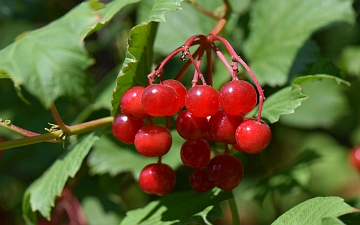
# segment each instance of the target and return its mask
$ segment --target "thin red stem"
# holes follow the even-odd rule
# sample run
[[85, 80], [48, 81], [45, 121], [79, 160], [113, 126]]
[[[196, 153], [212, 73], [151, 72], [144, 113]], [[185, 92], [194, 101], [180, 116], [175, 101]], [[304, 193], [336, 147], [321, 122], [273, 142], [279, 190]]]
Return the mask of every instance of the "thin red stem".
[[208, 83], [211, 87], [213, 85], [212, 74], [213, 76], [212, 69], [212, 56], [211, 51], [208, 47], [206, 50], [207, 62], [207, 75], [208, 73], [207, 78]]

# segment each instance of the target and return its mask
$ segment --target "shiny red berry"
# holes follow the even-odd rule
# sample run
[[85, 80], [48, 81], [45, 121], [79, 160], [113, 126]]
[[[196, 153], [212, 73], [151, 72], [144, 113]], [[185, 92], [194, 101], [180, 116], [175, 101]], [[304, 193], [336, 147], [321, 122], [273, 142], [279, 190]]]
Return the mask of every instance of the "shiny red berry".
[[121, 98], [120, 103], [120, 108], [122, 112], [122, 113], [135, 118], [142, 119], [147, 117], [148, 115], [145, 111], [142, 106], [142, 97], [145, 87], [140, 86], [136, 86], [131, 88], [126, 91], [125, 92]]
[[178, 99], [177, 104], [177, 105], [174, 109], [174, 114], [176, 113], [185, 106], [185, 100], [187, 92], [187, 91], [184, 85], [180, 82], [176, 80], [170, 79], [168, 80], [163, 81], [163, 82], [164, 85], [172, 87], [176, 91]]
[[241, 80], [235, 80], [227, 83], [223, 85], [219, 92], [219, 101], [221, 106], [224, 111], [231, 115], [245, 114], [251, 111], [255, 107], [257, 100], [257, 96], [255, 88], [249, 83], [245, 81]]
[[215, 115], [217, 111], [218, 111], [220, 106], [219, 103], [219, 95], [218, 93], [213, 87], [205, 85], [196, 85], [188, 90], [185, 103], [187, 110], [193, 114], [195, 116], [201, 117], [205, 117]]
[[176, 180], [176, 178], [175, 173], [171, 167], [165, 164], [157, 163], [156, 164], [152, 164], [148, 165], [141, 171], [139, 179], [139, 184], [143, 191], [149, 194], [153, 194], [155, 195], [162, 196], [168, 194], [173, 188], [175, 184]]
[[244, 172], [242, 164], [238, 159], [233, 156], [226, 154], [221, 154], [223, 155], [218, 155], [211, 159], [208, 165], [209, 175], [209, 180], [216, 186], [223, 190], [231, 190], [238, 186], [241, 181], [243, 177]]
[[159, 84], [152, 84], [145, 88], [142, 97], [142, 107], [149, 115], [154, 116], [170, 116], [175, 114], [175, 110], [178, 106], [178, 99], [177, 94], [174, 88], [165, 85]]
[[142, 155], [148, 157], [161, 156], [166, 154], [170, 150], [172, 142], [172, 137], [170, 133], [167, 128], [161, 126], [155, 125], [148, 125], [143, 127], [136, 133], [135, 137], [134, 142], [136, 150]]
[[136, 134], [144, 124], [143, 120], [138, 119], [134, 119], [124, 114], [119, 114], [119, 115], [115, 117], [112, 126], [112, 132], [115, 137], [122, 142], [128, 144], [133, 144], [134, 142], [135, 136]]
[[240, 123], [244, 120], [243, 116], [241, 115], [230, 115], [228, 114], [224, 111], [218, 111], [215, 115], [211, 116], [210, 120], [209, 121], [209, 134], [212, 140], [216, 141], [217, 142], [221, 142], [231, 144], [236, 143], [235, 136], [235, 132]]
[[240, 124], [235, 133], [236, 141], [240, 149], [245, 152], [250, 154], [254, 154], [258, 153], [262, 151], [267, 147], [270, 142], [272, 134], [270, 128], [266, 123], [260, 122], [254, 119], [246, 119]]
[[194, 140], [202, 138], [206, 133], [208, 129], [208, 121], [206, 117], [198, 117], [193, 115], [193, 114], [186, 110], [184, 110], [177, 116], [176, 123], [176, 129], [179, 135], [183, 138], [187, 140]]
[[203, 167], [209, 162], [211, 153], [210, 145], [204, 140], [203, 139], [200, 139], [196, 140], [189, 140], [185, 142], [184, 143], [181, 148], [180, 154], [182, 162], [187, 166], [193, 168], [199, 168]]

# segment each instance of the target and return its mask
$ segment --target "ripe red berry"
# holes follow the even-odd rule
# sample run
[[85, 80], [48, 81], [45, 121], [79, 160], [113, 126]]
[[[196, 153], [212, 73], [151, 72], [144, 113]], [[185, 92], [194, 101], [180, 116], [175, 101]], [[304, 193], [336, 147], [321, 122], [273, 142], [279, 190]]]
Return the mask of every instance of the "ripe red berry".
[[233, 156], [226, 154], [221, 154], [223, 155], [218, 155], [211, 159], [207, 167], [209, 171], [209, 180], [216, 186], [223, 190], [231, 190], [235, 188], [241, 181], [243, 177], [244, 172], [242, 164], [238, 159]]
[[351, 150], [349, 154], [349, 156], [350, 164], [358, 171], [360, 171], [360, 145], [358, 145], [351, 149]]
[[177, 94], [174, 88], [165, 85], [159, 84], [152, 84], [145, 88], [142, 97], [142, 106], [145, 111], [150, 115], [155, 116], [170, 116], [175, 114], [175, 110], [178, 105], [178, 99]]
[[193, 168], [199, 168], [203, 167], [209, 162], [210, 158], [211, 151], [210, 146], [206, 141], [202, 139], [197, 139], [199, 140], [189, 140], [185, 142], [184, 143], [181, 148], [180, 154], [182, 162], [187, 166]]
[[230, 115], [223, 111], [218, 111], [215, 115], [211, 116], [211, 117], [209, 121], [209, 134], [212, 140], [216, 141], [217, 142], [230, 143], [228, 144], [236, 143], [235, 136], [235, 132], [237, 128], [239, 125], [243, 120], [244, 119], [242, 115]]
[[203, 117], [211, 116], [216, 114], [216, 113], [219, 109], [220, 105], [219, 104], [219, 95], [218, 93], [213, 87], [205, 85], [196, 85], [188, 90], [186, 98], [185, 103], [187, 110], [191, 112], [194, 116]]
[[148, 165], [141, 171], [139, 179], [139, 184], [143, 191], [149, 194], [153, 194], [161, 196], [168, 194], [173, 188], [175, 184], [176, 180], [176, 178], [175, 173], [171, 167], [165, 164], [157, 163], [155, 164], [150, 164]]
[[197, 192], [201, 193], [206, 192], [210, 190], [216, 186], [209, 180], [209, 171], [207, 168], [203, 167], [194, 171], [190, 177], [191, 178], [189, 180], [191, 188]]
[[124, 114], [119, 114], [119, 115], [115, 117], [112, 126], [112, 132], [115, 137], [122, 142], [128, 144], [133, 144], [134, 142], [135, 135], [144, 124], [143, 120], [135, 119], [133, 119], [128, 116]]
[[170, 79], [168, 80], [163, 81], [163, 82], [164, 85], [172, 87], [176, 91], [178, 99], [178, 102], [176, 108], [174, 108], [174, 114], [176, 113], [185, 106], [185, 99], [187, 92], [187, 91], [184, 85], [180, 82], [176, 80]]
[[270, 129], [268, 125], [262, 122], [260, 122], [254, 119], [246, 119], [240, 124], [235, 133], [236, 142], [242, 151], [250, 154], [254, 154], [258, 153], [262, 151], [267, 147], [270, 142], [272, 134]]
[[161, 126], [153, 125], [144, 126], [136, 133], [134, 141], [135, 147], [140, 154], [147, 157], [161, 156], [166, 154], [170, 150], [172, 142], [172, 137], [170, 133], [167, 128]]
[[184, 110], [177, 116], [176, 123], [176, 129], [180, 136], [185, 139], [188, 140], [195, 140], [204, 137], [205, 133], [207, 133], [208, 127], [208, 121], [206, 117], [197, 117], [193, 115], [189, 111], [185, 110]]
[[127, 115], [135, 118], [142, 119], [146, 118], [148, 115], [145, 111], [142, 106], [142, 100], [141, 102], [142, 97], [145, 87], [140, 86], [136, 86], [131, 88], [126, 91], [125, 92], [121, 98], [120, 103], [120, 108], [122, 112], [123, 113]]
[[221, 106], [224, 111], [231, 115], [245, 114], [251, 111], [255, 107], [257, 100], [257, 96], [255, 88], [249, 83], [245, 81], [241, 80], [235, 80], [227, 83], [220, 89], [219, 94], [219, 101]]

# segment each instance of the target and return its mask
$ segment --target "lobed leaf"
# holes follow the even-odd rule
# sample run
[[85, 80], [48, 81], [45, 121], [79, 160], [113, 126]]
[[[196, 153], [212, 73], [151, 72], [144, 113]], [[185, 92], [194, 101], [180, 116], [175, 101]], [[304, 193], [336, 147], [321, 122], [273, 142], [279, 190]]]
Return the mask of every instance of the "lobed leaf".
[[69, 177], [74, 177], [76, 173], [79, 169], [84, 159], [93, 145], [99, 138], [95, 133], [90, 133], [83, 138], [74, 146], [68, 150], [60, 157], [36, 180], [28, 187], [24, 195], [23, 204], [23, 216], [25, 221], [29, 224], [36, 224], [36, 220], [35, 211], [39, 211], [44, 218], [50, 219], [51, 208], [54, 204], [56, 196], [60, 196], [62, 190]]
[[[276, 220], [271, 224], [274, 225], [303, 224], [312, 225], [330, 224], [334, 224], [334, 219], [327, 219], [338, 217], [342, 215], [350, 213], [358, 212], [360, 211], [352, 207], [345, 203], [343, 199], [339, 197], [317, 197], [306, 201], [294, 207], [282, 215]], [[335, 223], [336, 224], [340, 223]]]
[[335, 81], [338, 85], [343, 84], [344, 84], [348, 86], [352, 85], [348, 82], [342, 79], [337, 77], [324, 74], [318, 74], [316, 75], [311, 75], [303, 76], [296, 78], [293, 82], [293, 84], [302, 85], [309, 82], [316, 81], [320, 81], [324, 79], [330, 79]]
[[[299, 107], [303, 101], [307, 99], [307, 96], [301, 93], [301, 86], [293, 84], [282, 89], [273, 94], [266, 99], [263, 104], [262, 118], [268, 120], [268, 122], [273, 123], [277, 122], [281, 115], [289, 114], [294, 113], [295, 109]], [[253, 111], [248, 114], [254, 116], [255, 116], [258, 108], [256, 107]]]
[[230, 192], [223, 192], [216, 188], [211, 191], [199, 194], [194, 191], [175, 193], [168, 195], [150, 203], [143, 208], [138, 209], [127, 212], [126, 216], [121, 223], [121, 225], [131, 225], [135, 224], [142, 225], [148, 224], [167, 225], [174, 224], [178, 225], [193, 224], [212, 224], [218, 218], [222, 216], [222, 211], [220, 205], [221, 202], [232, 197]]
[[158, 24], [156, 23], [165, 21], [165, 13], [167, 12], [181, 9], [180, 4], [181, 0], [165, 1], [167, 0], [156, 0], [148, 18], [146, 21], [132, 28], [129, 35], [127, 47], [126, 56], [118, 76], [115, 89], [113, 95], [111, 115], [114, 116], [119, 113], [119, 102], [122, 95], [127, 89], [134, 85], [147, 85], [147, 75], [151, 72], [153, 59], [153, 46]]
[[43, 105], [47, 108], [58, 98], [62, 96], [68, 96], [75, 97], [83, 95], [89, 91], [90, 85], [88, 74], [84, 70], [95, 62], [85, 49], [83, 41], [85, 37], [97, 24], [106, 22], [112, 18], [116, 12], [126, 5], [137, 1], [135, 0], [117, 0], [110, 3], [104, 8], [96, 11], [92, 8], [94, 3], [85, 2], [79, 5], [59, 19], [42, 28], [28, 33], [12, 44], [0, 51], [0, 71], [4, 71], [13, 79], [15, 87], [23, 85], [29, 92], [38, 98]]
[[244, 50], [250, 62], [250, 66], [258, 78], [260, 83], [272, 86], [282, 85], [286, 83], [293, 62], [298, 51], [313, 32], [323, 27], [332, 23], [341, 21], [350, 23], [354, 22], [355, 16], [351, 0], [297, 0], [291, 1], [275, 0], [271, 1], [263, 0], [259, 0], [254, 6], [253, 10], [251, 11], [250, 34], [244, 45]]

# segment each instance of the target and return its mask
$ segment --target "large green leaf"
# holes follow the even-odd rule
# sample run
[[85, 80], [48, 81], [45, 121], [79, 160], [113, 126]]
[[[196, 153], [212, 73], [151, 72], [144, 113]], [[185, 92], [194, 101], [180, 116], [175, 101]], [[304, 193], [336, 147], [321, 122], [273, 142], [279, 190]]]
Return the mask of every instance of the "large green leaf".
[[360, 211], [352, 207], [345, 203], [343, 199], [339, 197], [317, 197], [306, 201], [294, 207], [282, 215], [275, 221], [271, 224], [274, 225], [303, 224], [310, 225], [333, 224], [326, 218], [332, 218], [340, 216], [349, 213], [358, 212]]
[[292, 84], [301, 85], [302, 89], [302, 93], [306, 94], [309, 97], [294, 114], [282, 116], [280, 121], [285, 124], [302, 128], [315, 128], [319, 127], [324, 128], [328, 128], [332, 126], [341, 118], [346, 115], [349, 110], [348, 100], [347, 99], [343, 92], [344, 86], [340, 86], [339, 84], [351, 85], [349, 83], [337, 77], [326, 75], [308, 75], [310, 76], [298, 77]]
[[[299, 77], [293, 81], [292, 85], [284, 88], [276, 92], [270, 96], [264, 101], [262, 114], [262, 118], [267, 120], [271, 123], [277, 122], [282, 115], [293, 114], [298, 107], [302, 104], [302, 102], [308, 98], [308, 96], [302, 93], [302, 85], [315, 81], [334, 81], [338, 84], [350, 85], [350, 83], [337, 77], [323, 74], [316, 75], [311, 75]], [[318, 104], [319, 100], [318, 98], [314, 97], [315, 105], [320, 108], [325, 106], [323, 104]], [[256, 116], [258, 108], [257, 107], [247, 115], [251, 116]], [[317, 93], [325, 98], [329, 95], [324, 95], [324, 93], [315, 89]], [[330, 101], [332, 101], [334, 96], [330, 96]], [[304, 123], [304, 119], [298, 122], [300, 123]], [[323, 103], [327, 103], [329, 101], [322, 101]], [[334, 95], [338, 95], [338, 93], [334, 93]], [[314, 120], [320, 120], [318, 118]], [[328, 105], [331, 106], [330, 102]]]
[[[291, 85], [280, 90], [268, 97], [264, 102], [263, 106], [262, 117], [269, 121], [270, 123], [274, 123], [278, 121], [280, 116], [283, 115], [294, 113], [295, 109], [299, 107], [303, 101], [307, 99], [307, 96], [301, 93], [301, 87], [298, 85]], [[257, 107], [256, 110], [257, 112]]]
[[138, 209], [127, 212], [127, 215], [121, 223], [121, 225], [135, 225], [133, 224], [144, 225], [152, 224], [161, 225], [167, 225], [174, 224], [178, 225], [193, 224], [212, 224], [218, 218], [222, 216], [222, 211], [220, 206], [220, 202], [232, 197], [230, 192], [223, 192], [216, 188], [211, 191], [201, 194], [191, 191], [170, 194], [170, 195], [163, 197], [158, 200], [152, 202], [143, 208]]
[[291, 1], [281, 0], [260, 0], [255, 4], [251, 14], [250, 34], [244, 46], [245, 53], [250, 62], [250, 66], [262, 84], [267, 84], [273, 86], [285, 84], [291, 67], [298, 51], [312, 33], [320, 28], [335, 22], [343, 21], [353, 23], [355, 16], [352, 6], [352, 0], [295, 0]]
[[24, 195], [23, 204], [23, 217], [28, 224], [36, 224], [35, 215], [35, 211], [39, 211], [45, 218], [50, 219], [51, 208], [54, 204], [56, 196], [60, 196], [62, 190], [69, 177], [74, 177], [76, 173], [79, 169], [84, 159], [93, 145], [99, 138], [99, 137], [92, 132], [80, 140], [77, 144], [68, 150], [52, 164], [50, 168], [45, 171], [40, 177], [29, 186]]
[[[93, 174], [101, 174], [108, 173], [113, 176], [123, 172], [131, 172], [136, 179], [137, 179], [142, 169], [147, 165], [151, 163], [155, 163], [158, 159], [151, 158], [147, 158], [141, 155], [134, 149], [133, 145], [127, 145], [122, 143], [116, 144], [108, 138], [104, 137], [99, 141], [95, 144], [94, 149], [91, 153], [88, 159], [88, 163], [90, 167], [90, 172]], [[166, 164], [168, 164], [172, 167], [175, 168], [181, 165], [180, 152], [181, 145], [183, 144], [184, 140], [178, 135], [176, 131], [172, 131], [173, 142], [172, 147], [168, 153], [162, 157], [162, 161]]]
[[165, 22], [165, 12], [181, 9], [180, 4], [181, 0], [168, 1], [164, 0], [157, 0], [154, 4], [149, 16], [146, 21], [132, 28], [129, 35], [126, 56], [118, 76], [115, 91], [113, 95], [111, 115], [115, 116], [119, 111], [119, 102], [122, 95], [127, 89], [135, 84], [140, 85], [147, 85], [147, 75], [151, 72], [153, 57], [153, 45], [157, 29], [158, 22]]
[[49, 108], [52, 102], [61, 96], [67, 96], [76, 97], [85, 94], [89, 89], [89, 79], [88, 75], [84, 70], [94, 62], [86, 50], [84, 44], [83, 40], [88, 33], [99, 23], [105, 23], [117, 12], [126, 5], [135, 2], [135, 0], [128, 0], [126, 1], [118, 0], [112, 2], [106, 7], [98, 11], [94, 11], [88, 2], [83, 3], [78, 6], [59, 19], [40, 29], [30, 32], [17, 41], [0, 51], [0, 69], [6, 72], [12, 79], [16, 86], [24, 85], [29, 92], [38, 98], [45, 107]]
[[352, 75], [354, 75], [358, 77], [360, 80], [360, 46], [348, 46], [346, 47], [345, 47], [341, 55], [341, 62], [343, 67], [346, 72]]

